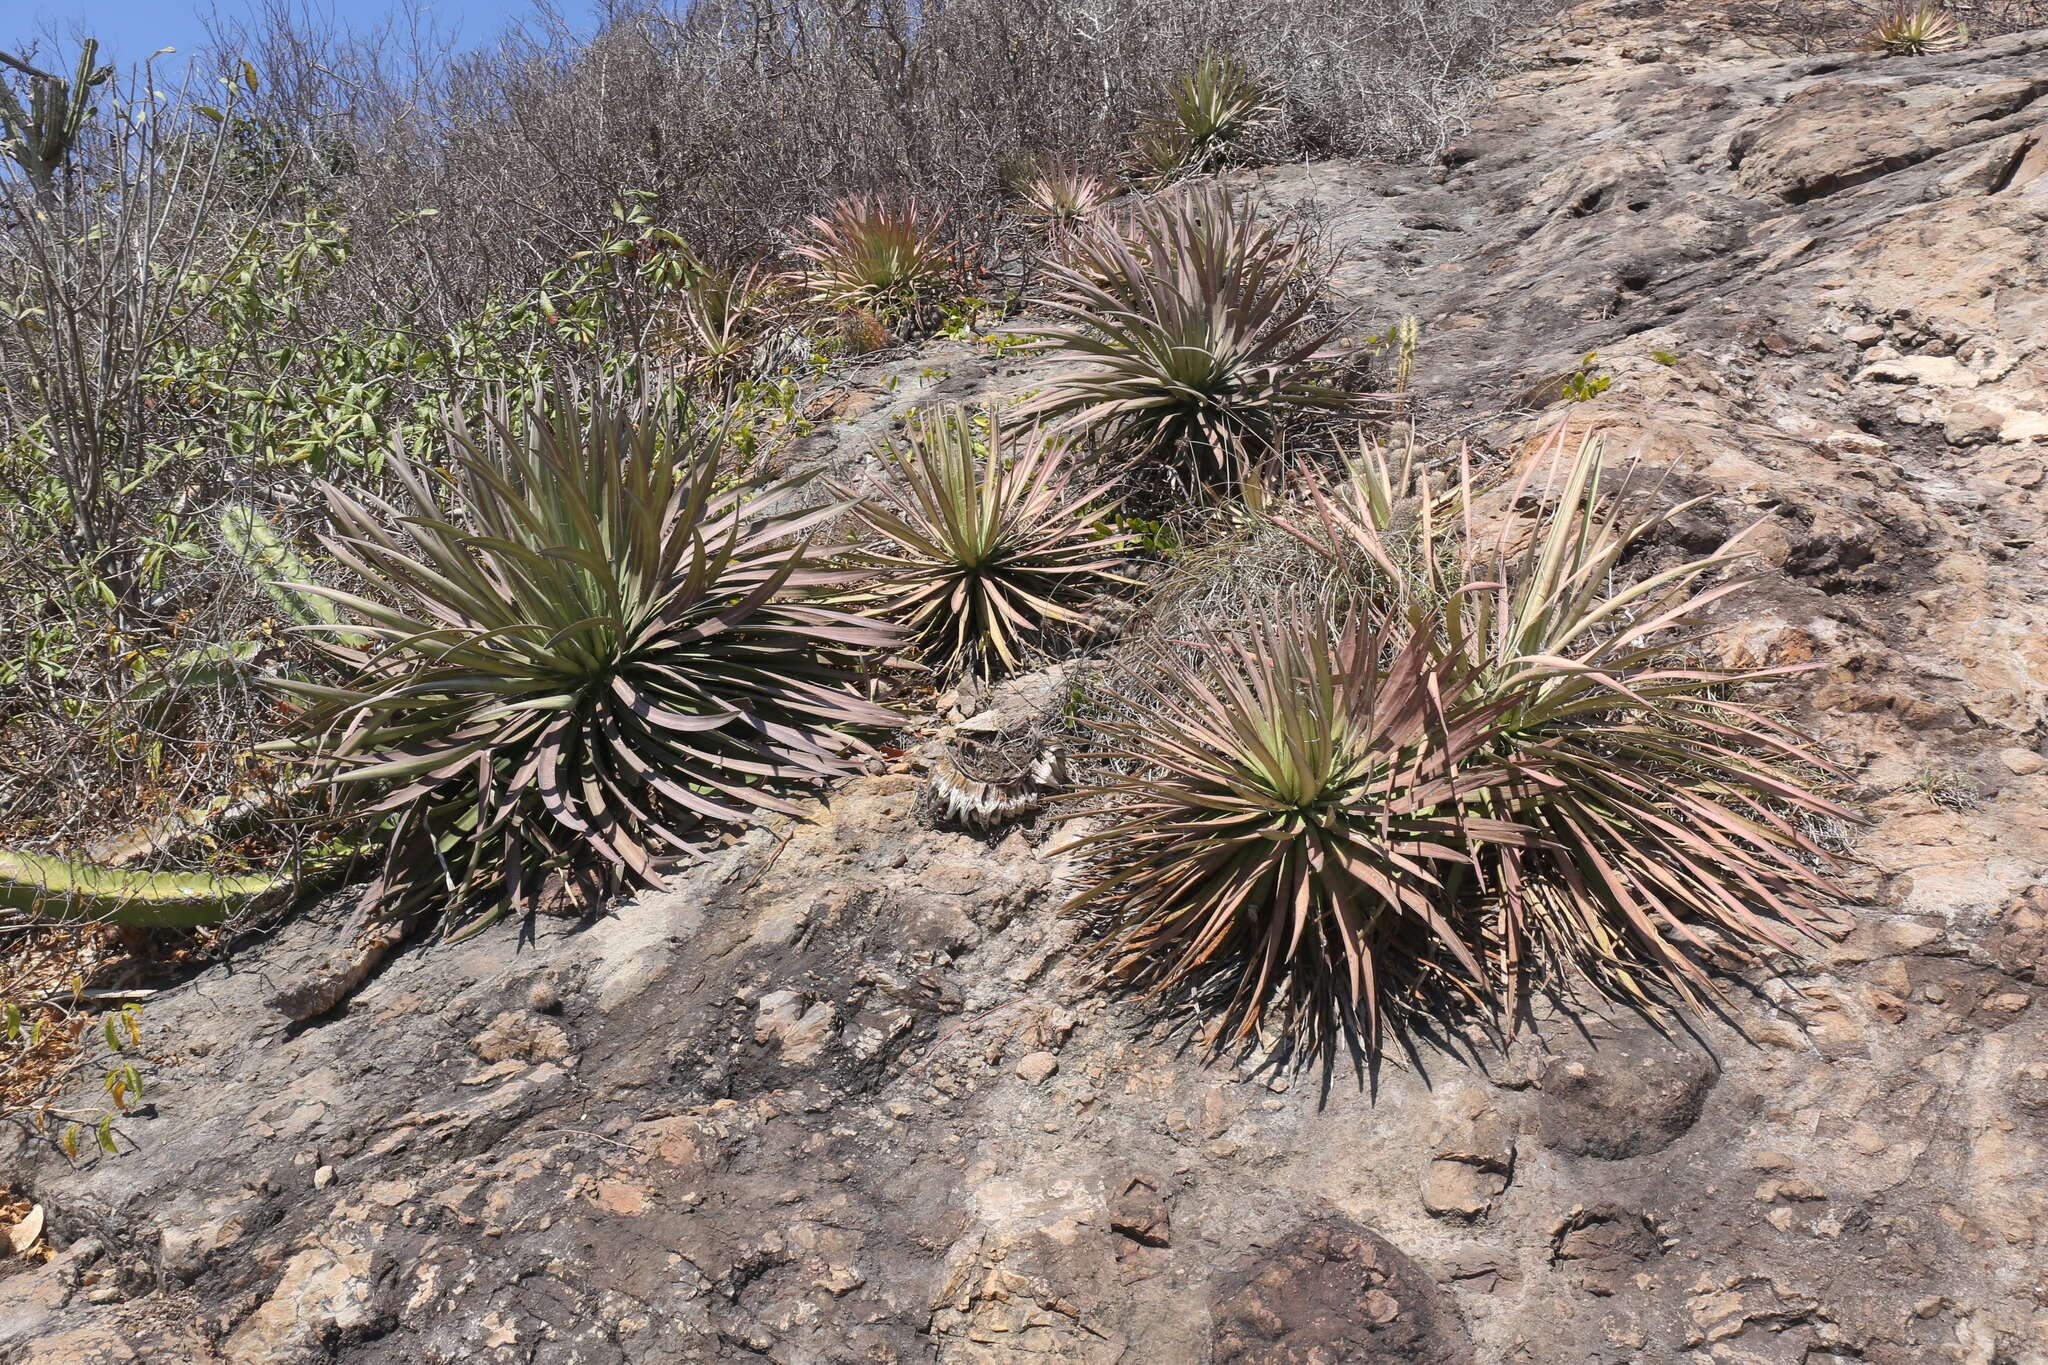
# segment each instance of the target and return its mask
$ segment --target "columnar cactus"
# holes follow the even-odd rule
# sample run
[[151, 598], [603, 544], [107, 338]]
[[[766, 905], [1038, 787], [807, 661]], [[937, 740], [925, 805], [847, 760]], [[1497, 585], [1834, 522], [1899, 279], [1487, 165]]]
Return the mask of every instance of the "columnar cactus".
[[0, 63], [28, 77], [28, 103], [26, 109], [12, 87], [0, 81], [0, 127], [6, 134], [0, 145], [21, 168], [31, 186], [39, 193], [51, 192], [57, 172], [66, 164], [93, 109], [93, 91], [113, 78], [113, 66], [95, 66], [98, 44], [90, 38], [82, 44], [75, 75], [70, 80], [39, 69], [5, 51], [0, 51]]

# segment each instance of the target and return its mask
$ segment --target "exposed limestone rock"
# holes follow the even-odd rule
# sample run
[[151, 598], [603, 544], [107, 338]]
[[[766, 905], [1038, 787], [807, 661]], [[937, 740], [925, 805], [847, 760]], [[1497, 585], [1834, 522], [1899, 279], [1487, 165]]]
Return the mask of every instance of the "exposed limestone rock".
[[1715, 1059], [1703, 1049], [1638, 1028], [1601, 1041], [1595, 1048], [1576, 1049], [1549, 1062], [1539, 1077], [1538, 1131], [1546, 1147], [1568, 1155], [1620, 1160], [1663, 1150], [1692, 1128], [1720, 1071]]
[[1221, 1280], [1214, 1293], [1216, 1327], [1212, 1357], [1217, 1365], [1317, 1365], [1326, 1361], [1384, 1362], [1388, 1365], [1468, 1365], [1472, 1351], [1449, 1301], [1426, 1274], [1382, 1237], [1346, 1219], [1321, 1218], [1287, 1234], [1278, 1244], [1257, 1248], [1243, 1268]]
[[1471, 1088], [1448, 1100], [1434, 1140], [1434, 1153], [1423, 1181], [1422, 1201], [1426, 1210], [1437, 1217], [1475, 1219], [1485, 1214], [1511, 1183], [1516, 1156], [1511, 1124], [1494, 1106], [1486, 1092]]
[[469, 1047], [485, 1062], [499, 1062], [514, 1058], [531, 1062], [561, 1062], [573, 1064], [573, 1053], [567, 1033], [552, 1020], [528, 1011], [506, 1011], [492, 1020], [483, 1031], [470, 1040]]
[[343, 1242], [321, 1242], [293, 1255], [271, 1295], [245, 1319], [223, 1345], [221, 1355], [234, 1365], [289, 1365], [329, 1357], [328, 1349], [344, 1333], [360, 1333], [374, 1322], [371, 1254], [366, 1249]]
[[1627, 1290], [1642, 1268], [1665, 1254], [1663, 1242], [1652, 1222], [1640, 1213], [1609, 1204], [1572, 1210], [1551, 1236], [1550, 1262], [1564, 1269], [1570, 1282], [1584, 1293], [1597, 1297], [1612, 1297]]

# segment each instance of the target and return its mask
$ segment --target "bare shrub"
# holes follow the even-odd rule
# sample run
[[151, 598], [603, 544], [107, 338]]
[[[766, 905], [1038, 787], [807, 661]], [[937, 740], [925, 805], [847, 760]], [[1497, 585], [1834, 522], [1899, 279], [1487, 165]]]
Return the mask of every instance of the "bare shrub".
[[227, 509], [280, 514], [291, 504], [290, 479], [253, 470], [232, 448], [202, 438], [203, 391], [250, 372], [253, 346], [225, 345], [207, 375], [187, 371], [176, 388], [166, 383], [198, 337], [221, 335], [216, 310], [226, 278], [216, 267], [251, 239], [272, 185], [243, 159], [237, 120], [244, 84], [212, 89], [212, 113], [162, 90], [146, 65], [123, 81], [100, 82], [93, 106], [80, 112], [60, 163], [0, 179], [0, 799], [8, 841], [84, 849], [153, 818], [265, 784], [266, 771], [245, 746], [265, 732], [273, 706], [255, 687], [257, 671], [294, 653], [268, 634], [274, 605], [222, 532]]
[[706, 0], [686, 7], [624, 10], [592, 38], [530, 25], [483, 50], [451, 59], [425, 43], [412, 68], [275, 16], [261, 32], [239, 35], [274, 66], [264, 119], [342, 170], [330, 182], [362, 233], [402, 219], [389, 249], [363, 253], [363, 269], [419, 274], [430, 261], [438, 289], [461, 308], [539, 272], [543, 263], [594, 243], [606, 206], [630, 190], [650, 191], [656, 214], [713, 260], [739, 264], [780, 248], [788, 228], [835, 200], [857, 194], [912, 193], [967, 234], [993, 233], [1005, 167], [1034, 152], [1097, 165], [1122, 158], [1142, 120], [1166, 106], [1207, 58], [1226, 59], [1260, 83], [1272, 107], [1259, 138], [1273, 154], [1428, 155], [1451, 137], [1487, 81], [1497, 37], [1525, 0], [1396, 0], [1386, 5], [1150, 0], [963, 0], [937, 7], [892, 0], [859, 8], [832, 0]]

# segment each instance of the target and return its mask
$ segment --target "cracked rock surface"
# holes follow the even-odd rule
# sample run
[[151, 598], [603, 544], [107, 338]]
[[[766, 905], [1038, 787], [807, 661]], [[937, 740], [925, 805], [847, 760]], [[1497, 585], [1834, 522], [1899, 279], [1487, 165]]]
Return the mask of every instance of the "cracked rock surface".
[[[1701, 9], [1594, 3], [1528, 43], [1471, 136], [1433, 168], [1333, 162], [1241, 173], [1273, 203], [1309, 203], [1347, 257], [1339, 281], [1372, 311], [1423, 320], [1415, 383], [1426, 412], [1509, 444], [1560, 421], [1632, 451], [1702, 501], [1672, 532], [1695, 554], [1758, 520], [1759, 586], [1727, 602], [1717, 646], [1731, 658], [1817, 663], [1782, 696], [1861, 783], [1856, 928], [1733, 996], [1725, 1016], [1661, 1034], [1634, 1018], [1541, 1020], [1507, 1051], [1388, 1060], [1366, 1087], [1296, 1083], [1211, 1065], [1078, 974], [1060, 904], [1059, 833], [1041, 816], [983, 838], [931, 827], [912, 773], [862, 777], [608, 919], [404, 952], [338, 1015], [292, 1029], [258, 1004], [322, 953], [341, 916], [317, 912], [151, 1004], [152, 1033], [180, 1050], [157, 1069], [136, 1153], [74, 1169], [54, 1153], [0, 1138], [8, 1178], [45, 1206], [54, 1262], [0, 1264], [0, 1360], [16, 1365], [726, 1362], [1403, 1362], [1553, 1365], [2044, 1365], [2048, 1354], [2048, 447], [2048, 31], [1919, 59], [1762, 57]], [[1590, 402], [1559, 404], [1559, 384], [1590, 351], [1613, 384]], [[1030, 383], [981, 361], [960, 387]], [[878, 425], [901, 395], [855, 403]]]

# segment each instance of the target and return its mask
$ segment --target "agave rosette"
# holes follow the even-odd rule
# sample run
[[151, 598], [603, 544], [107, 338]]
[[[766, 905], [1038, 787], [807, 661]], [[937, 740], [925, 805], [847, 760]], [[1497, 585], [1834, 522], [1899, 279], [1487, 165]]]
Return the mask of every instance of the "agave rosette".
[[1950, 50], [1967, 40], [1968, 31], [1954, 16], [1931, 4], [1901, 5], [1880, 16], [1868, 34], [1865, 46], [1891, 56], [1914, 56], [1929, 55]]
[[1226, 57], [1211, 55], [1200, 60], [1192, 71], [1174, 86], [1161, 123], [1184, 138], [1198, 160], [1210, 160], [1221, 148], [1246, 136], [1277, 111], [1267, 88], [1239, 63]]
[[731, 479], [718, 430], [693, 425], [669, 403], [561, 390], [519, 407], [501, 403], [480, 427], [449, 417], [447, 473], [395, 460], [393, 499], [327, 489], [333, 528], [326, 545], [376, 596], [313, 587], [353, 618], [329, 649], [353, 676], [344, 687], [297, 685], [310, 702], [306, 756], [336, 786], [361, 793], [361, 813], [386, 828], [381, 870], [366, 895], [400, 911], [437, 905], [476, 912], [468, 927], [565, 897], [588, 906], [626, 886], [660, 884], [660, 862], [764, 811], [793, 809], [782, 789], [842, 775], [864, 749], [855, 732], [897, 722], [857, 690], [863, 658], [894, 640], [894, 630], [813, 600], [844, 583], [806, 536], [840, 507], [785, 510], [794, 489]]
[[723, 377], [741, 368], [761, 341], [770, 317], [770, 288], [759, 265], [737, 272], [707, 267], [694, 274], [677, 293], [675, 321], [683, 351], [683, 372], [694, 380]]
[[985, 438], [978, 436], [972, 412], [953, 407], [920, 415], [886, 454], [887, 483], [856, 512], [874, 536], [864, 562], [879, 574], [872, 589], [881, 613], [902, 623], [941, 671], [1000, 671], [1018, 667], [1027, 644], [1053, 624], [1082, 622], [1075, 602], [1126, 581], [1115, 571], [1132, 538], [1107, 526], [1115, 507], [1107, 483], [1088, 485], [1077, 479], [1064, 448], [1035, 434], [1020, 440], [988, 417]]
[[1240, 488], [1271, 458], [1290, 422], [1357, 411], [1360, 397], [1334, 379], [1336, 327], [1316, 316], [1316, 293], [1304, 249], [1222, 191], [1206, 191], [1148, 205], [1125, 222], [1099, 225], [1077, 234], [1064, 259], [1045, 266], [1046, 291], [1039, 301], [1055, 322], [1029, 331], [1039, 349], [1067, 365], [1019, 413], [1068, 433], [1085, 434], [1135, 461], [1166, 462], [1197, 485]]
[[945, 237], [946, 215], [928, 213], [915, 200], [859, 195], [839, 201], [824, 213], [811, 217], [790, 252], [803, 262], [796, 281], [815, 301], [834, 309], [859, 309], [885, 317], [905, 314], [927, 299], [944, 292], [958, 264]]
[[[1738, 542], [1628, 582], [1619, 570], [1627, 550], [1688, 506], [1630, 516], [1625, 490], [1602, 489], [1602, 444], [1590, 438], [1570, 457], [1556, 440], [1529, 467], [1551, 483], [1534, 523], [1511, 522], [1489, 543], [1439, 533], [1436, 494], [1422, 493], [1419, 517], [1398, 529], [1336, 498], [1323, 503], [1322, 533], [1345, 537], [1382, 571], [1395, 614], [1441, 635], [1447, 654], [1468, 664], [1473, 698], [1499, 711], [1488, 753], [1512, 758], [1519, 781], [1488, 796], [1483, 808], [1536, 830], [1533, 844], [1487, 849], [1461, 890], [1482, 905], [1493, 971], [1510, 1009], [1532, 979], [1564, 988], [1567, 975], [1641, 1004], [1672, 997], [1696, 1001], [1714, 992], [1710, 966], [1753, 962], [1839, 915], [1838, 862], [1812, 831], [1853, 814], [1823, 792], [1842, 777], [1805, 739], [1741, 695], [1744, 688], [1804, 672], [1803, 666], [1731, 668], [1688, 657], [1707, 609], [1748, 584], [1726, 572], [1745, 557]], [[1466, 509], [1480, 495], [1468, 465], [1459, 475], [1456, 503]]]
[[1192, 652], [1163, 652], [1124, 679], [1132, 717], [1091, 723], [1118, 775], [1078, 793], [1095, 825], [1073, 846], [1091, 855], [1073, 908], [1097, 914], [1106, 928], [1099, 950], [1110, 976], [1154, 995], [1185, 997], [1220, 1007], [1212, 1040], [1219, 1046], [1262, 1037], [1326, 1056], [1342, 1040], [1356, 1052], [1376, 1045], [1383, 995], [1432, 983], [1479, 997], [1489, 990], [1476, 942], [1450, 918], [1447, 882], [1479, 849], [1522, 846], [1530, 833], [1469, 804], [1518, 779], [1513, 763], [1488, 756], [1497, 705], [1473, 701], [1459, 662], [1443, 656], [1429, 637], [1354, 617], [1332, 634], [1327, 619], [1306, 614], [1274, 625], [1199, 637]]
[[1090, 221], [1119, 196], [1116, 187], [1101, 175], [1084, 169], [1053, 165], [1040, 165], [1015, 181], [1015, 192], [1021, 204], [1023, 216], [1057, 239]]

